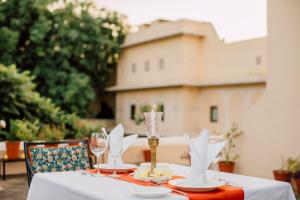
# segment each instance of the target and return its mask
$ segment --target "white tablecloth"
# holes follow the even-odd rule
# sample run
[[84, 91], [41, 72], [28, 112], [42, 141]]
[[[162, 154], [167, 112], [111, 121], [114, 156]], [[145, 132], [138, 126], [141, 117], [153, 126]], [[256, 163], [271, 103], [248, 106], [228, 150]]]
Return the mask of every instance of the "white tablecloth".
[[[133, 197], [127, 190], [128, 187], [133, 184], [127, 182], [114, 179], [107, 177], [92, 177], [89, 175], [82, 175], [81, 172], [59, 172], [57, 173], [50, 173], [36, 174], [33, 179], [29, 190], [27, 200], [140, 200], [141, 198]], [[245, 176], [212, 171], [208, 171], [208, 177], [215, 177], [224, 179], [239, 186], [242, 186], [245, 194], [245, 200], [296, 200], [290, 184], [282, 182]], [[190, 168], [188, 167], [176, 165], [169, 165], [177, 175], [187, 176]], [[187, 197], [175, 194], [170, 195], [158, 200], [183, 200]]]

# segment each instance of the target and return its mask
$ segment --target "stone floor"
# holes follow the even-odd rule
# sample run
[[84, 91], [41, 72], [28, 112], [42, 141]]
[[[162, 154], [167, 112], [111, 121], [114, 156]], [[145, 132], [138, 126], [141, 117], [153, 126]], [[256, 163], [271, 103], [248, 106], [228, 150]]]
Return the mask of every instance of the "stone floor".
[[27, 179], [25, 175], [20, 175], [16, 176], [8, 176], [6, 180], [4, 182], [1, 178], [0, 181], [0, 200], [26, 200], [28, 187], [27, 184]]

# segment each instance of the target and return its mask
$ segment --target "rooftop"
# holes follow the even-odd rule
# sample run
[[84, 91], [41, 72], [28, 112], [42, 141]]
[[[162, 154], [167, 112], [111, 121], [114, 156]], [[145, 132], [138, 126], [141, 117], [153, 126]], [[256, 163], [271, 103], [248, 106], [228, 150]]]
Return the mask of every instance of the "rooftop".
[[139, 30], [128, 35], [124, 44], [122, 48], [125, 48], [143, 43], [150, 42], [156, 40], [162, 39], [179, 35], [190, 35], [198, 37], [205, 37], [205, 29], [209, 28], [214, 30], [213, 26], [207, 22], [201, 22], [184, 19], [175, 21], [159, 20], [154, 21], [150, 24], [145, 24], [140, 26]]

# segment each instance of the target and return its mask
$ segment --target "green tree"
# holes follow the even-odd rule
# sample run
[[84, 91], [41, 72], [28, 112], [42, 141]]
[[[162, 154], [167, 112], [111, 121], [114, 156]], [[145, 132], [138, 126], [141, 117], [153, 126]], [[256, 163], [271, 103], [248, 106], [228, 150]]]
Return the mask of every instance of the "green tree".
[[[53, 104], [49, 98], [41, 97], [39, 93], [35, 91], [35, 84], [32, 82], [33, 78], [27, 70], [21, 73], [18, 72], [15, 66], [6, 67], [0, 64], [0, 119], [5, 120], [8, 124], [4, 130], [1, 130], [0, 139], [8, 139], [12, 140], [16, 138], [21, 139], [24, 137], [32, 139], [36, 139], [35, 134], [37, 134], [39, 128], [48, 124], [55, 126], [63, 126], [65, 129], [65, 135], [68, 137], [74, 137], [80, 131], [76, 124], [77, 118], [74, 114], [70, 115], [67, 114], [54, 104]], [[2, 137], [4, 134], [5, 138]]]
[[68, 112], [75, 112], [81, 116], [85, 116], [88, 105], [95, 99], [96, 94], [101, 93], [108, 79], [116, 65], [121, 50], [121, 46], [124, 41], [126, 32], [128, 28], [124, 21], [124, 17], [115, 12], [108, 11], [104, 9], [97, 9], [91, 1], [68, 0], [60, 1], [54, 0], [0, 0], [0, 62], [7, 65], [15, 63], [17, 67], [23, 71], [30, 70], [36, 78], [37, 90], [44, 96], [52, 98], [54, 103], [58, 105], [64, 110]]

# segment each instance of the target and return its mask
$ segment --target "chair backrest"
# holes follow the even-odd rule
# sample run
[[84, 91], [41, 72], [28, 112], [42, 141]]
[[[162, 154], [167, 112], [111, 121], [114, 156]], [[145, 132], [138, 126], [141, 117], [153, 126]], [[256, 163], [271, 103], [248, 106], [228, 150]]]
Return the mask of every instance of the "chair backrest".
[[73, 171], [83, 169], [92, 168], [92, 163], [88, 140], [84, 139], [85, 140], [66, 140], [51, 142], [24, 142], [24, 147], [25, 159], [27, 174], [28, 184], [30, 187], [31, 180], [35, 173], [51, 172], [62, 171]]

